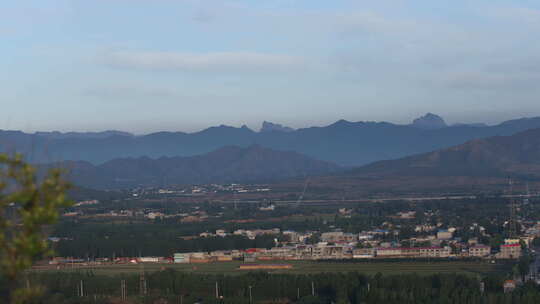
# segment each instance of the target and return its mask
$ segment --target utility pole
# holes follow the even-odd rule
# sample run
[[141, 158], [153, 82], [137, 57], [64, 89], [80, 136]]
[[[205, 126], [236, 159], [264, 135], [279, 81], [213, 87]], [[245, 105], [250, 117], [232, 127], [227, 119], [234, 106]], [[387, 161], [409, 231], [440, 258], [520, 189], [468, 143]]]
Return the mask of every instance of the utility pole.
[[121, 298], [124, 302], [126, 300], [127, 296], [126, 288], [126, 284], [125, 280], [121, 280]]
[[252, 300], [252, 287], [250, 284], [249, 289], [249, 299], [250, 299], [249, 303], [251, 304], [253, 303]]
[[485, 288], [485, 284], [482, 280], [480, 283], [480, 293], [483, 294], [484, 294]]
[[311, 286], [312, 284], [311, 288], [312, 286], [312, 296], [316, 296], [315, 295], [314, 283], [313, 280]]
[[215, 287], [215, 295], [216, 299], [219, 299], [219, 292], [218, 287], [218, 283], [216, 280]]
[[80, 297], [84, 297], [84, 289], [83, 280], [81, 280], [80, 283]]
[[140, 288], [139, 286], [140, 291], [140, 295], [142, 296], [146, 296], [147, 294], [147, 283], [145, 277], [144, 271], [142, 271], [140, 275]]
[[297, 286], [297, 300], [301, 299], [300, 298], [299, 286], [298, 288]]

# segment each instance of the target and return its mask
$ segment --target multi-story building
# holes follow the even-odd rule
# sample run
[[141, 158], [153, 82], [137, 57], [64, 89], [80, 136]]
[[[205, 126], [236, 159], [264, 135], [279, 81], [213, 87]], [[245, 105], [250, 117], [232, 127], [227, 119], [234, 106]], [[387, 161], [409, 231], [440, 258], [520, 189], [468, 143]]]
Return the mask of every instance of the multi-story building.
[[500, 246], [500, 251], [497, 255], [496, 257], [502, 259], [516, 259], [520, 257], [521, 255], [521, 246], [518, 242], [513, 244], [505, 244]]
[[373, 258], [375, 255], [375, 248], [357, 248], [353, 250], [353, 258], [357, 259], [366, 258]]
[[468, 249], [469, 256], [476, 257], [484, 257], [489, 256], [491, 251], [491, 247], [490, 246], [482, 245], [476, 245], [468, 248], [470, 249]]
[[395, 247], [389, 248], [376, 248], [376, 257], [398, 257], [421, 258], [444, 258], [449, 257], [451, 252], [450, 247], [415, 247], [411, 248]]

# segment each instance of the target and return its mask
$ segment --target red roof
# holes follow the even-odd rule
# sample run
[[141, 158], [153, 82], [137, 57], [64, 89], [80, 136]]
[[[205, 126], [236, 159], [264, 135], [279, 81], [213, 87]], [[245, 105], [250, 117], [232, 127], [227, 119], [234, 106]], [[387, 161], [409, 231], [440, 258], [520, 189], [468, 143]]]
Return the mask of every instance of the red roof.
[[516, 244], [509, 244], [501, 245], [501, 247], [518, 247], [522, 246], [518, 243], [514, 243]]
[[253, 253], [261, 251], [260, 249], [256, 248], [248, 248], [250, 249], [246, 249], [245, 252], [248, 253]]

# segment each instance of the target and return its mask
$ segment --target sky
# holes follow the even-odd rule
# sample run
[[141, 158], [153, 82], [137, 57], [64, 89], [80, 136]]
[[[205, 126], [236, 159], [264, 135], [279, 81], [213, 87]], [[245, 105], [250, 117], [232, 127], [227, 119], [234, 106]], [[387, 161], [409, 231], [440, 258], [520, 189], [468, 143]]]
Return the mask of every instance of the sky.
[[540, 1], [500, 0], [455, 0], [451, 1], [381, 0], [377, 1], [343, 0], [22, 0], [0, 2], [0, 129], [15, 129], [27, 131], [94, 131], [117, 129], [141, 134], [164, 130], [175, 131], [195, 131], [214, 125], [248, 126], [256, 130], [264, 120], [296, 127], [326, 125], [338, 120], [407, 122], [427, 112], [437, 113], [450, 122], [483, 122], [492, 124], [519, 117], [540, 116]]

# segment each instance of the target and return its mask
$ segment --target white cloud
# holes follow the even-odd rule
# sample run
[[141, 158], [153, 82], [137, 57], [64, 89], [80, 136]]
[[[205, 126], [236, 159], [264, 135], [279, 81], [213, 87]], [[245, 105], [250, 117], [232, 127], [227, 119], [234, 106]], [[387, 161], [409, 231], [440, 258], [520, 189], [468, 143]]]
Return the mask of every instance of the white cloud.
[[271, 71], [275, 70], [280, 71], [299, 68], [305, 65], [304, 59], [299, 57], [287, 55], [266, 53], [250, 52], [223, 52], [201, 53], [167, 52], [143, 51], [120, 51], [105, 54], [102, 58], [103, 62], [111, 67], [159, 70], [198, 71], [226, 72], [251, 71]]

